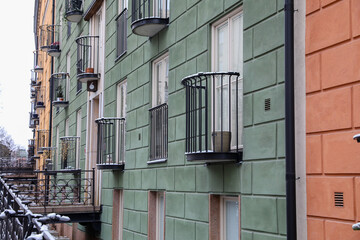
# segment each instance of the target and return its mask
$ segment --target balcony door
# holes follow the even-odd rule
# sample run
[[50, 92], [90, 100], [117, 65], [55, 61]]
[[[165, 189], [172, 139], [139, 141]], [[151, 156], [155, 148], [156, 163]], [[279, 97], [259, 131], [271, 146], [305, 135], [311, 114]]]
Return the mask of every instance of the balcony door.
[[[212, 111], [215, 116], [212, 131], [231, 131], [231, 147], [232, 149], [236, 148], [236, 138], [235, 134], [236, 124], [239, 126], [238, 131], [239, 147], [242, 147], [242, 131], [243, 119], [242, 121], [243, 95], [243, 14], [241, 9], [237, 9], [212, 25], [212, 71], [217, 72], [240, 72], [240, 78], [226, 78], [218, 77], [216, 78], [212, 87], [214, 88], [213, 95]], [[236, 106], [238, 106], [238, 113], [236, 116]], [[235, 94], [237, 90], [239, 94]], [[235, 99], [237, 95], [239, 99]]]

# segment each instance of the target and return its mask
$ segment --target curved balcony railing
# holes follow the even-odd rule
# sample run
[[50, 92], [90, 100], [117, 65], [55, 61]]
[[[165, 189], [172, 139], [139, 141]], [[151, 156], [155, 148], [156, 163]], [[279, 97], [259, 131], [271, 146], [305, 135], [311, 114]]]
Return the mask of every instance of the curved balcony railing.
[[77, 158], [79, 141], [80, 137], [74, 136], [63, 136], [65, 137], [60, 137], [60, 143], [61, 151], [60, 149], [61, 164], [61, 168], [64, 169], [75, 169], [76, 167], [76, 160]]
[[100, 78], [99, 67], [99, 36], [81, 36], [76, 39], [77, 47], [77, 77], [81, 82], [85, 82], [97, 80]]
[[131, 25], [133, 33], [142, 36], [152, 37], [159, 32], [168, 25], [169, 21], [169, 0], [132, 0], [132, 23]]
[[65, 3], [65, 17], [69, 22], [73, 22], [75, 23], [79, 22], [82, 18], [83, 10], [83, 1], [81, 0], [66, 0]]
[[34, 53], [34, 67], [33, 71], [36, 73], [42, 73], [43, 71], [43, 66], [42, 55], [40, 51], [36, 50], [32, 53]]
[[54, 57], [59, 57], [61, 52], [60, 47], [60, 37], [61, 25], [49, 25], [48, 28], [49, 35], [48, 36], [50, 37], [50, 41], [47, 41], [51, 44], [48, 46], [50, 46], [47, 51], [48, 55]]
[[50, 48], [51, 42], [52, 42], [51, 37], [51, 35], [49, 31], [48, 30], [48, 25], [43, 25], [39, 26], [40, 39], [39, 43], [40, 45], [40, 49], [43, 51], [47, 52]]
[[125, 118], [100, 118], [95, 121], [98, 126], [98, 133], [97, 156], [97, 169], [104, 169], [123, 170], [125, 162]]
[[216, 73], [200, 73], [184, 78], [181, 83], [185, 86], [186, 96], [186, 155], [188, 161], [222, 162], [233, 161], [241, 162], [242, 154], [242, 85], [240, 78], [240, 74], [235, 72], [220, 72]]
[[51, 80], [53, 84], [53, 100], [52, 102], [53, 106], [60, 107], [67, 107], [69, 103], [69, 99], [68, 101], [69, 95], [68, 87], [69, 74], [67, 73], [55, 73], [51, 75]]

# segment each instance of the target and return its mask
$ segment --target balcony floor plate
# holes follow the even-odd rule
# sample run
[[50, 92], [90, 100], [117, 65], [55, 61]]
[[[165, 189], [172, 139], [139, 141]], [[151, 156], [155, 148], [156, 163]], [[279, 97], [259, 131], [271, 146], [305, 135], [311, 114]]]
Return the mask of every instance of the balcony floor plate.
[[151, 37], [158, 33], [159, 32], [168, 25], [170, 19], [166, 18], [143, 18], [145, 19], [140, 19], [136, 21], [132, 22], [131, 26], [133, 33], [137, 35]]
[[53, 102], [53, 106], [60, 107], [66, 107], [70, 104], [69, 103], [68, 101], [53, 101], [52, 104]]
[[85, 83], [90, 82], [88, 81], [93, 81], [101, 79], [100, 78], [99, 74], [95, 73], [80, 73], [82, 74], [78, 74], [77, 77], [78, 78], [80, 82]]
[[112, 170], [116, 170], [123, 171], [125, 166], [125, 164], [97, 164], [97, 169], [101, 170], [105, 170], [107, 169]]
[[195, 153], [186, 153], [187, 161], [194, 162], [215, 163], [220, 163], [237, 162], [241, 162], [242, 160], [242, 152], [237, 152], [239, 153], [233, 152], [197, 152]]
[[78, 23], [80, 20], [81, 22], [83, 12], [78, 10], [72, 10], [74, 11], [69, 11], [65, 13], [65, 17], [69, 22]]
[[61, 53], [61, 50], [55, 49], [49, 49], [51, 50], [47, 50], [49, 51], [47, 52], [49, 56], [55, 57], [59, 57]]

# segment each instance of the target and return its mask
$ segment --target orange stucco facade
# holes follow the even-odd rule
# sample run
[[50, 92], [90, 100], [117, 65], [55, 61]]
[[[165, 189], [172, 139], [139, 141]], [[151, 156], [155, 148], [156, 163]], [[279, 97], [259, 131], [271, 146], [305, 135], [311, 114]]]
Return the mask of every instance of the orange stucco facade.
[[360, 239], [360, 233], [352, 230], [352, 224], [360, 221], [360, 144], [352, 139], [354, 135], [360, 133], [360, 0], [306, 0], [306, 44], [305, 48], [306, 56], [306, 153], [307, 195], [307, 224], [308, 240]]

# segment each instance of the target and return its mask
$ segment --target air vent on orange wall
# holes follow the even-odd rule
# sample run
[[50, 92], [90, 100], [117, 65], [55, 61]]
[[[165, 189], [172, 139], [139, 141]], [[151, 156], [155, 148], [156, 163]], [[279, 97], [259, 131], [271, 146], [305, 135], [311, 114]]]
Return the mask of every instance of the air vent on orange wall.
[[338, 207], [344, 207], [344, 196], [343, 192], [334, 192], [334, 198], [335, 206]]

